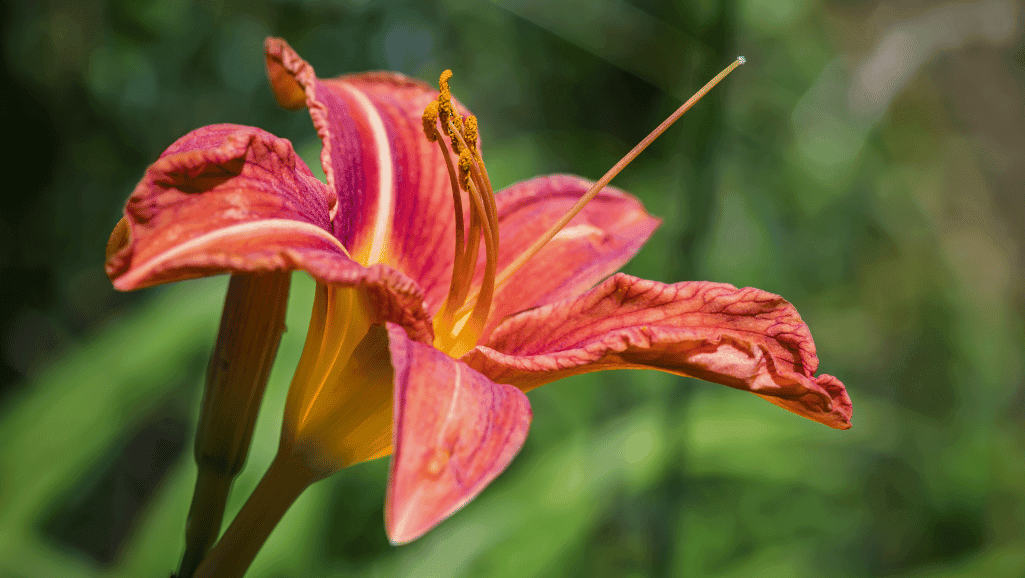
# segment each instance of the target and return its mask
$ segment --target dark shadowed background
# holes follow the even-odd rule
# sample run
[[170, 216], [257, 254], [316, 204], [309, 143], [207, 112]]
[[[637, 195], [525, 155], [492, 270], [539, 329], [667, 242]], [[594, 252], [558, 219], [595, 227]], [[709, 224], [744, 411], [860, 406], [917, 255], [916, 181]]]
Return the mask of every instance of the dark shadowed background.
[[[168, 576], [177, 565], [195, 470], [190, 453], [205, 362], [215, 334], [226, 281], [220, 277], [121, 295], [103, 274], [103, 247], [127, 197], [147, 166], [177, 137], [205, 123], [253, 124], [290, 139], [313, 168], [320, 148], [306, 113], [279, 110], [266, 85], [261, 42], [268, 35], [284, 36], [323, 76], [386, 68], [433, 81], [444, 67], [455, 70], [454, 93], [480, 117], [485, 159], [498, 187], [547, 172], [572, 172], [595, 180], [706, 80], [741, 53], [749, 62], [710, 94], [614, 182], [637, 195], [665, 224], [625, 271], [661, 281], [704, 279], [761, 287], [794, 302], [814, 333], [823, 371], [842, 378], [854, 400], [854, 429], [838, 432], [790, 414], [746, 393], [654, 372], [609, 372], [567, 380], [531, 393], [535, 416], [528, 442], [507, 472], [465, 509], [410, 547], [389, 547], [381, 521], [387, 459], [353, 467], [308, 490], [278, 528], [247, 576], [808, 576], [1021, 577], [1025, 571], [1025, 282], [1025, 52], [1022, 4], [1004, 0], [966, 2], [773, 0], [400, 2], [302, 0], [248, 1], [5, 2], [1, 78], [7, 173], [0, 208], [0, 577]], [[236, 482], [229, 516], [254, 486], [275, 448], [285, 390], [302, 346], [313, 284], [297, 274], [288, 323], [247, 468]]]

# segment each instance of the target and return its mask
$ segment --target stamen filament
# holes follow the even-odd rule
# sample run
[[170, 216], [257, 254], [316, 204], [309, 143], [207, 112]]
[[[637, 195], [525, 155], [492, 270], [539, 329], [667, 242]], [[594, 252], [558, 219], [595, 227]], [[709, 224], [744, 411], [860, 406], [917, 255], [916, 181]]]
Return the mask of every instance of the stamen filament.
[[497, 205], [493, 191], [492, 185], [480, 152], [474, 146], [471, 150], [473, 162], [478, 169], [480, 174], [480, 178], [484, 181], [484, 190], [488, 191], [485, 197], [489, 214], [494, 225], [493, 229], [496, 254], [499, 246], [499, 235], [497, 209]]
[[[483, 208], [485, 220], [491, 224], [491, 242], [496, 251], [498, 246], [497, 208], [492, 190], [488, 187], [479, 170], [471, 170], [470, 175], [472, 181], [472, 185], [476, 187], [478, 194], [483, 200]], [[478, 169], [483, 165], [479, 163], [471, 153], [471, 161], [473, 169]]]
[[[469, 320], [458, 333], [440, 332], [438, 337], [443, 348], [447, 350], [468, 339], [475, 339], [475, 334], [482, 330], [491, 306], [490, 301], [494, 291], [494, 280], [497, 267], [497, 249], [494, 229], [497, 223], [492, 223], [486, 212], [484, 197], [472, 181], [467, 189], [473, 204], [474, 215], [481, 217], [475, 220], [480, 223], [480, 228], [473, 238], [478, 243], [482, 235], [485, 243], [485, 270], [481, 289]], [[476, 261], [475, 259], [465, 271], [466, 275], [461, 281], [466, 283], [460, 288], [460, 293], [465, 296], [472, 282]], [[454, 310], [448, 310], [444, 319], [445, 327], [454, 328]]]
[[[453, 198], [455, 214], [455, 228], [456, 232], [455, 251], [453, 262], [453, 276], [455, 276], [464, 260], [464, 253], [466, 249], [465, 235], [463, 218], [462, 195], [459, 188], [454, 166], [451, 159], [451, 155], [443, 140], [437, 139], [436, 141], [442, 152], [448, 169]], [[453, 311], [461, 305], [457, 282], [452, 281], [443, 311]]]
[[[700, 89], [601, 177], [571, 208], [534, 243], [499, 274], [495, 282], [495, 289], [501, 288], [522, 265], [535, 255], [565, 227], [603, 188], [656, 139], [726, 76], [747, 60], [739, 56], [735, 61], [718, 74]], [[470, 303], [475, 301], [482, 289], [474, 295], [456, 312], [456, 317], [465, 314]]]
[[[467, 239], [467, 251], [464, 252], [464, 261], [460, 264], [459, 275], [460, 289], [458, 293], [457, 301], [460, 307], [463, 304], [471, 286], [476, 263], [478, 258], [482, 225], [481, 215], [475, 210], [473, 204], [471, 204], [470, 211], [471, 218], [470, 223], [470, 227]], [[469, 196], [472, 203], [472, 194]], [[455, 309], [453, 309], [450, 314], [454, 313]]]
[[[486, 262], [482, 285], [477, 295], [472, 312], [468, 321], [456, 337], [454, 345], [470, 343], [466, 350], [468, 350], [474, 346], [477, 337], [483, 329], [491, 307], [491, 302], [494, 292], [498, 258], [497, 249], [497, 221], [492, 222], [488, 219], [483, 220]], [[477, 211], [485, 211], [483, 195], [474, 186], [470, 186]]]

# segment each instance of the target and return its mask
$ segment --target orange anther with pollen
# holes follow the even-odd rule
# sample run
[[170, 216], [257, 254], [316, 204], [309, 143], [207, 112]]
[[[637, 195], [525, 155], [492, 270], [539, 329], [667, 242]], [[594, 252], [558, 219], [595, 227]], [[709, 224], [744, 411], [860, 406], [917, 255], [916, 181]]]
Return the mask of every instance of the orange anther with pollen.
[[467, 145], [471, 150], [476, 151], [479, 134], [477, 120], [474, 115], [470, 115], [465, 119], [464, 130], [464, 138]]
[[451, 100], [451, 91], [449, 85], [449, 81], [453, 75], [452, 70], [444, 70], [439, 77], [439, 95], [437, 100], [439, 111], [439, 119], [442, 127], [449, 136], [452, 142], [452, 147], [455, 152], [459, 153], [459, 148], [452, 124], [456, 125], [455, 131], [461, 131], [462, 120], [459, 114], [455, 110]]
[[423, 130], [428, 142], [435, 142], [438, 137], [438, 132], [437, 125], [439, 114], [439, 105], [438, 101], [433, 101], [425, 108], [422, 119]]
[[453, 73], [450, 69], [446, 69], [440, 74], [439, 81], [439, 100], [447, 102], [451, 100], [451, 93], [448, 81], [453, 77]]
[[470, 188], [472, 163], [472, 157], [471, 152], [465, 148], [460, 151], [458, 162], [460, 186], [465, 190], [469, 191]]

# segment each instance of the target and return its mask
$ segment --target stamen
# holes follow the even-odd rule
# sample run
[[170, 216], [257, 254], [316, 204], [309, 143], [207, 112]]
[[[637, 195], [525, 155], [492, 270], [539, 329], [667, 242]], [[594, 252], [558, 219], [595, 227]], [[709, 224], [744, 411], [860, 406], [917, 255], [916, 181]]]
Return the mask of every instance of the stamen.
[[497, 221], [491, 214], [487, 207], [490, 204], [494, 204], [487, 194], [481, 194], [478, 190], [474, 196], [475, 208], [484, 215], [483, 222], [486, 262], [482, 288], [478, 297], [474, 310], [474, 317], [480, 312], [485, 316], [489, 313], [495, 278], [497, 270], [498, 250], [498, 240]]
[[[457, 246], [448, 296], [444, 305], [435, 318], [435, 334], [441, 334], [448, 331], [442, 328], [451, 326], [454, 312], [463, 304], [471, 286], [475, 267], [479, 252], [481, 229], [481, 220], [474, 208], [472, 194], [469, 213], [470, 218], [468, 235], [462, 247]], [[464, 238], [457, 230], [457, 244]], [[463, 210], [460, 202], [458, 210]], [[456, 223], [461, 223], [461, 217]]]
[[[451, 70], [446, 70], [439, 77], [439, 98], [426, 106], [422, 118], [423, 129], [428, 142], [438, 142], [448, 170], [454, 205], [456, 237], [453, 265], [453, 276], [448, 295], [439, 316], [443, 318], [449, 316], [444, 312], [452, 312], [461, 305], [467, 290], [462, 288], [466, 284], [462, 282], [467, 258], [467, 248], [464, 236], [462, 197], [460, 190], [460, 182], [464, 179], [458, 178], [448, 147], [439, 139], [440, 135], [437, 125], [440, 118], [448, 133], [449, 118], [455, 113], [451, 103], [451, 97], [448, 82], [452, 75]], [[474, 261], [476, 259], [477, 243], [473, 243], [471, 249]], [[464, 164], [460, 158], [460, 174]], [[471, 234], [475, 227], [471, 219]], [[457, 152], [459, 147], [453, 146]]]
[[[488, 201], [475, 183], [479, 181], [472, 170], [467, 175], [466, 188], [471, 204], [471, 227], [468, 249], [463, 253], [464, 260], [454, 266], [453, 277], [450, 294], [454, 296], [453, 305], [445, 308], [438, 317], [443, 324], [435, 329], [439, 336], [446, 333], [453, 327], [454, 313], [463, 303], [472, 285], [478, 257], [481, 236], [484, 236], [486, 261], [483, 284], [492, 284], [497, 266], [497, 223], [487, 212]], [[462, 152], [467, 153], [465, 147]]]
[[[529, 248], [520, 255], [498, 275], [495, 284], [496, 290], [505, 284], [510, 278], [524, 263], [535, 255], [561, 230], [616, 176], [645, 149], [699, 100], [732, 71], [747, 61], [741, 56], [707, 83], [620, 160], [577, 201], [558, 222], [553, 225]], [[473, 295], [456, 313], [457, 318], [466, 314], [470, 303], [476, 299], [478, 295]]]
[[[462, 305], [471, 285], [479, 251], [480, 236], [482, 228], [482, 215], [476, 208], [476, 200], [470, 187], [471, 177], [471, 165], [467, 151], [465, 147], [460, 154], [458, 161], [459, 169], [459, 186], [468, 192], [470, 203], [470, 231], [467, 245], [462, 252], [460, 259], [453, 262], [453, 276], [450, 288], [449, 299], [444, 310], [439, 316], [447, 322], [451, 322], [451, 314]], [[457, 244], [459, 240], [459, 235], [457, 231]], [[460, 202], [458, 210], [462, 210]]]
[[439, 111], [439, 120], [442, 126], [446, 131], [450, 138], [453, 150], [457, 155], [462, 151], [457, 141], [456, 135], [462, 131], [462, 119], [453, 106], [451, 100], [451, 91], [449, 85], [449, 81], [452, 76], [452, 70], [446, 70], [441, 73], [439, 80], [439, 95], [437, 100]]
[[494, 225], [493, 229], [494, 233], [494, 241], [497, 253], [499, 241], [499, 237], [497, 207], [495, 196], [491, 182], [482, 158], [480, 153], [474, 147], [473, 152], [473, 158], [475, 163], [478, 167], [480, 176], [484, 182], [483, 185], [487, 193], [485, 197], [490, 218]]
[[[497, 208], [492, 187], [477, 146], [479, 131], [477, 119], [471, 115], [464, 119], [456, 112], [452, 104], [449, 83], [453, 73], [447, 69], [439, 77], [439, 98], [426, 108], [423, 115], [424, 131], [429, 141], [436, 140], [439, 134], [435, 122], [439, 122], [449, 137], [453, 151], [458, 154], [457, 169], [452, 164], [452, 158], [446, 147], [442, 146], [453, 190], [454, 207], [457, 212], [456, 253], [454, 258], [452, 278], [448, 296], [435, 321], [439, 341], [449, 345], [464, 341], [476, 339], [476, 335], [483, 327], [489, 312], [497, 267], [498, 236], [497, 223]], [[484, 278], [468, 318], [464, 316], [457, 331], [453, 313], [462, 306], [470, 306], [464, 300], [472, 287], [482, 234], [484, 238], [485, 260]], [[470, 201], [470, 229], [468, 237], [463, 238], [461, 194], [458, 189], [466, 190]]]
[[480, 189], [487, 192], [484, 196], [490, 220], [494, 223], [493, 232], [495, 237], [494, 242], [497, 250], [499, 239], [497, 208], [493, 187], [481, 154], [477, 147], [478, 133], [476, 118], [472, 115], [467, 118], [465, 130], [466, 134], [465, 146], [470, 150], [475, 170], [475, 180]]
[[[496, 204], [493, 191], [483, 172], [483, 164], [479, 154], [472, 154], [475, 148], [465, 139], [460, 142], [464, 149], [460, 159], [462, 166], [464, 157], [468, 162], [466, 187], [475, 203], [474, 208], [480, 213], [485, 237], [485, 254], [486, 258], [485, 269], [481, 287], [475, 300], [474, 309], [469, 321], [461, 332], [457, 341], [476, 340], [476, 336], [482, 330], [489, 312], [494, 290], [494, 282], [497, 266], [499, 236]], [[470, 274], [467, 281], [472, 280], [472, 273], [475, 269], [476, 261], [469, 263], [468, 271]], [[463, 298], [469, 291], [470, 286], [468, 282], [460, 294]]]

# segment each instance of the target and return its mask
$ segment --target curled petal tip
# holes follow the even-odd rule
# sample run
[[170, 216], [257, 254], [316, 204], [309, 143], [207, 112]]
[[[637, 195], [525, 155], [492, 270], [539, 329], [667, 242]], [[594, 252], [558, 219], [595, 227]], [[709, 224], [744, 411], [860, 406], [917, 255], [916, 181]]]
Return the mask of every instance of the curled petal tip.
[[109, 261], [112, 256], [116, 254], [127, 245], [131, 242], [131, 231], [126, 218], [122, 217], [116, 225], [109, 238], [105, 251], [105, 258]]
[[792, 412], [836, 429], [850, 428], [851, 402], [841, 381], [829, 375], [814, 376], [818, 363], [810, 331], [791, 304], [774, 294], [752, 288], [737, 289], [731, 285], [705, 282], [686, 282], [669, 285], [617, 274], [577, 299], [554, 303], [507, 317], [490, 335], [487, 342], [462, 357], [466, 363], [496, 381], [513, 384], [526, 391], [562, 377], [601, 369], [638, 368], [658, 369], [746, 390]]
[[849, 429], [853, 426], [851, 422], [853, 410], [852, 402], [842, 382], [837, 378], [831, 375], [825, 374], [821, 374], [815, 379], [816, 383], [824, 389], [831, 397], [833, 404], [833, 409], [831, 413], [832, 418], [825, 424], [837, 429]]
[[307, 99], [306, 91], [299, 77], [303, 76], [307, 83], [313, 75], [313, 71], [309, 64], [300, 57], [284, 40], [279, 38], [269, 37], [264, 42], [267, 76], [276, 100], [281, 107], [290, 110], [297, 110], [306, 106]]

